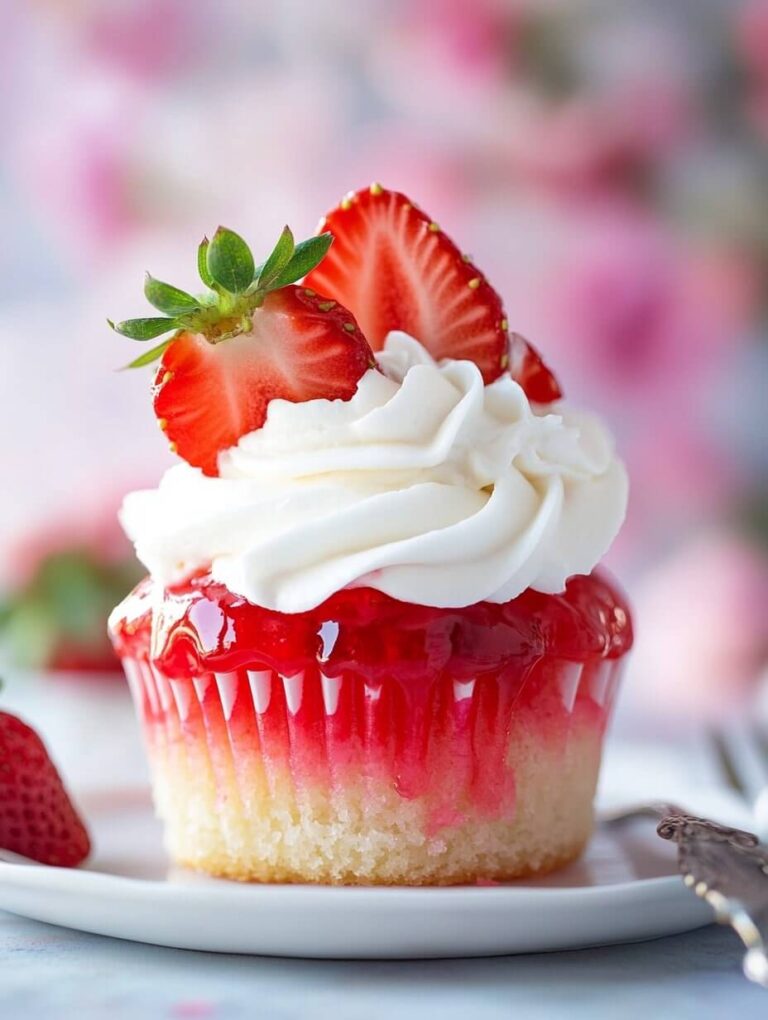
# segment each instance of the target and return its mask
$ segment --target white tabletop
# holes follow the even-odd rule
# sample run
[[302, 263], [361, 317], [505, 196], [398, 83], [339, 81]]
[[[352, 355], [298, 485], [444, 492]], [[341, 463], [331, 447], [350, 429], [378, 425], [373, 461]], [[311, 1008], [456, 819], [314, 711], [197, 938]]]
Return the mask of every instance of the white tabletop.
[[[585, 1018], [713, 1018], [768, 1015], [768, 993], [749, 984], [741, 973], [741, 946], [733, 932], [713, 926], [685, 935], [641, 944], [559, 953], [460, 961], [386, 962], [329, 962], [230, 956], [167, 949], [103, 938], [40, 924], [0, 911], [0, 1019], [5, 1020], [89, 1020], [96, 1017], [112, 1020], [223, 1020], [271, 1018], [278, 1020], [349, 1020], [438, 1016], [443, 1020], [493, 1020], [504, 1017]], [[140, 749], [122, 689], [89, 688], [57, 692], [50, 685], [10, 683], [4, 693], [3, 704], [35, 720], [72, 785], [122, 780], [144, 769]], [[644, 752], [644, 783], [654, 782], [653, 771], [669, 795], [671, 778], [702, 780], [702, 763], [686, 757], [688, 776], [668, 744]], [[627, 745], [623, 739], [612, 744], [605, 779], [626, 790], [622, 756]]]

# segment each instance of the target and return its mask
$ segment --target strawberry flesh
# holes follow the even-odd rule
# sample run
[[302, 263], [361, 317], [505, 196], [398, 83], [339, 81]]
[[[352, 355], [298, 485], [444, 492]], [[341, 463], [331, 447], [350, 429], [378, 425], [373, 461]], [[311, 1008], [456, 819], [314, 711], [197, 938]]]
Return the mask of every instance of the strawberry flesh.
[[304, 283], [317, 291], [339, 301], [353, 312], [374, 352], [381, 349], [389, 330], [403, 330], [418, 339], [437, 360], [446, 358], [471, 360], [479, 367], [487, 384], [497, 378], [509, 367], [532, 401], [549, 402], [561, 395], [560, 387], [537, 353], [523, 338], [515, 337], [511, 349], [502, 300], [478, 270], [428, 216], [402, 194], [374, 186], [350, 195], [321, 222], [317, 232], [330, 231], [336, 239], [322, 262], [309, 273]]
[[267, 294], [261, 307], [252, 312], [253, 330], [213, 344], [200, 334], [182, 333], [165, 350], [155, 379], [154, 410], [174, 450], [191, 464], [201, 468], [207, 475], [217, 475], [218, 453], [236, 444], [242, 435], [263, 426], [269, 401], [278, 398], [299, 402], [317, 398], [348, 399], [355, 393], [359, 379], [374, 363], [372, 352], [352, 315], [337, 302], [321, 297], [308, 288], [291, 285]]
[[509, 370], [511, 375], [520, 385], [532, 403], [547, 404], [562, 398], [562, 391], [556, 378], [544, 362], [537, 350], [520, 334], [512, 333], [509, 338]]
[[86, 830], [70, 799], [41, 739], [33, 729], [11, 714], [0, 712], [0, 847], [50, 865], [73, 867], [83, 862], [90, 852], [90, 841]]

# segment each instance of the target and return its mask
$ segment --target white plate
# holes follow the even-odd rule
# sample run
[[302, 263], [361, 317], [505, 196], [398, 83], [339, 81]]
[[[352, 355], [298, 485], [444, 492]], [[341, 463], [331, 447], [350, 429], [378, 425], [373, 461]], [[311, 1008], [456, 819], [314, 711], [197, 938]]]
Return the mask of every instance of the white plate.
[[575, 948], [651, 938], [690, 930], [712, 921], [711, 911], [684, 887], [675, 870], [673, 849], [655, 836], [653, 823], [642, 821], [620, 829], [600, 828], [582, 861], [545, 879], [503, 885], [442, 888], [343, 888], [291, 885], [243, 885], [168, 869], [147, 791], [131, 789], [97, 793], [78, 798], [91, 824], [96, 850], [88, 868], [77, 870], [0, 863], [0, 907], [33, 919], [94, 933], [177, 948], [270, 955], [323, 958], [421, 958], [477, 956]]

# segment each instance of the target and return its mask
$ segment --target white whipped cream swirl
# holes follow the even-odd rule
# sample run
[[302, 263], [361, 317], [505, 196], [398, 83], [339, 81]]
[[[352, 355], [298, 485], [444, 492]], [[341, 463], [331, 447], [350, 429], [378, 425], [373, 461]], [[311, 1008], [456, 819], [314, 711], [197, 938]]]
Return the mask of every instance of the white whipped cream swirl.
[[307, 611], [345, 587], [370, 586], [403, 601], [432, 606], [461, 607], [483, 600], [503, 603], [530, 587], [546, 593], [561, 592], [569, 575], [589, 572], [607, 550], [625, 517], [628, 480], [607, 432], [597, 420], [559, 406], [532, 407], [520, 386], [506, 375], [486, 387], [477, 366], [465, 360], [436, 363], [419, 343], [403, 333], [390, 333], [376, 369], [365, 373], [351, 401], [270, 402], [266, 423], [219, 456], [220, 477], [212, 478], [183, 463], [168, 470], [157, 489], [127, 495], [120, 518], [139, 556], [155, 579], [166, 585], [210, 565], [213, 578], [257, 605], [287, 613]]

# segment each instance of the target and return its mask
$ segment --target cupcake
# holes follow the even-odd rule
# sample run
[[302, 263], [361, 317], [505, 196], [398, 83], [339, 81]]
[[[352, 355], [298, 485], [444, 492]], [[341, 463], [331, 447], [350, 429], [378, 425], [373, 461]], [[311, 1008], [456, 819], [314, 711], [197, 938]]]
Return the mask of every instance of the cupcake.
[[119, 322], [115, 330], [137, 340], [172, 334], [133, 365], [160, 359], [154, 383], [154, 413], [181, 462], [167, 471], [156, 490], [131, 493], [120, 518], [150, 574], [110, 616], [110, 633], [130, 684], [151, 764], [155, 800], [173, 861], [209, 874], [247, 881], [425, 885], [511, 879], [550, 871], [576, 859], [589, 838], [603, 737], [633, 633], [625, 597], [597, 566], [622, 524], [627, 500], [627, 476], [600, 421], [566, 407], [556, 380], [532, 346], [509, 330], [500, 299], [480, 272], [406, 196], [375, 186], [349, 196], [322, 222], [320, 234], [296, 246], [288, 228], [260, 268], [239, 236], [222, 228], [199, 248], [198, 267], [209, 292], [201, 298], [149, 278], [144, 293], [164, 317]]

